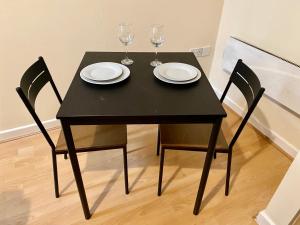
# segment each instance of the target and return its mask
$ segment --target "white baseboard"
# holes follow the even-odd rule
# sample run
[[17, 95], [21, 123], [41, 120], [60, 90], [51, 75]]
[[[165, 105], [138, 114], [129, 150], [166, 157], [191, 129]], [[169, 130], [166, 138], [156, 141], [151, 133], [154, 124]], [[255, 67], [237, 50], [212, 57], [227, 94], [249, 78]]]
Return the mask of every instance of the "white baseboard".
[[265, 211], [260, 211], [256, 218], [256, 223], [259, 225], [276, 225], [272, 220], [267, 214]]
[[[37, 125], [35, 123], [33, 124], [32, 124], [15, 128], [2, 131], [0, 131], [0, 143], [3, 142], [12, 140], [17, 139], [22, 137], [31, 135], [37, 133], [41, 132], [40, 131]], [[53, 119], [45, 121], [44, 120], [43, 124], [47, 130], [48, 129], [55, 128], [60, 126], [60, 124], [59, 120]]]
[[[290, 143], [276, 132], [267, 127], [254, 117], [253, 116], [247, 121], [251, 124], [262, 133], [266, 136], [273, 142], [277, 145], [286, 153], [292, 157], [293, 157], [294, 159], [299, 151], [295, 146]], [[242, 108], [236, 104], [233, 100], [228, 97], [224, 98], [224, 103], [227, 105], [238, 114], [242, 116], [244, 112]], [[214, 88], [215, 91], [218, 96], [219, 97], [220, 97], [222, 93], [218, 90]]]

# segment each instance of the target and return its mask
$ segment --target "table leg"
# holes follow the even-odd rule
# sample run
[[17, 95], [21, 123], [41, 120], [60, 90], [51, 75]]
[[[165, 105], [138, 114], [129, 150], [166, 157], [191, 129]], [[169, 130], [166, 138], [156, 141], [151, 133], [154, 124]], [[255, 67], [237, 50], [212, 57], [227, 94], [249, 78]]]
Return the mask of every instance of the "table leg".
[[82, 206], [84, 213], [86, 219], [89, 219], [91, 217], [84, 187], [83, 183], [80, 169], [77, 156], [75, 150], [75, 148], [71, 130], [70, 125], [65, 121], [61, 121], [64, 134], [66, 141], [67, 146], [68, 148], [69, 156], [74, 175]]
[[211, 163], [213, 159], [214, 151], [217, 140], [217, 139], [221, 125], [222, 119], [218, 119], [214, 124], [212, 130], [209, 142], [208, 149], [205, 160], [202, 174], [201, 179], [199, 186], [195, 204], [193, 213], [195, 214], [193, 215], [198, 215], [200, 208], [202, 200], [206, 185], [208, 176], [209, 174]]

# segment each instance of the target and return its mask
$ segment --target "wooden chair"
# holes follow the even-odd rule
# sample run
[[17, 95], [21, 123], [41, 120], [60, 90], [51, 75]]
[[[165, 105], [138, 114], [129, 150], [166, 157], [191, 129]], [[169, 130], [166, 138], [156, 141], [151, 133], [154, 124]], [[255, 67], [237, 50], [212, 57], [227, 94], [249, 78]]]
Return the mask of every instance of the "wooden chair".
[[[56, 156], [60, 154], [64, 154], [66, 160], [68, 152], [63, 132], [61, 130], [56, 146], [53, 142], [38, 116], [35, 109], [35, 101], [39, 93], [48, 82], [50, 83], [59, 102], [62, 103], [61, 97], [55, 85], [51, 75], [43, 58], [39, 57], [38, 61], [31, 65], [23, 75], [21, 79], [20, 86], [16, 88], [16, 90], [26, 107], [35, 121], [50, 146], [52, 151], [53, 171], [54, 178], [55, 196], [59, 198], [59, 191], [57, 169], [57, 160]], [[127, 152], [127, 129], [126, 125], [100, 125], [96, 126], [71, 126], [76, 152], [85, 152], [103, 150], [122, 148], [123, 150], [123, 154], [125, 181], [125, 193], [129, 194], [128, 183]]]
[[[264, 92], [265, 89], [261, 87], [260, 81], [252, 70], [239, 59], [232, 73], [228, 83], [220, 100], [221, 104], [222, 103], [232, 83], [236, 85], [246, 99], [248, 108], [247, 112], [228, 146], [221, 129], [218, 137], [215, 150], [215, 158], [217, 153], [224, 153], [228, 154], [227, 169], [225, 191], [225, 195], [228, 195], [229, 191], [230, 175], [232, 155], [232, 149], [242, 131], [250, 116], [254, 110]], [[159, 127], [158, 137], [157, 154], [158, 156], [161, 146], [160, 168], [159, 172], [158, 193], [159, 197], [161, 195], [161, 191], [163, 172], [165, 149], [196, 151], [201, 151], [206, 152], [208, 147], [208, 142], [212, 128], [212, 124], [161, 124]]]

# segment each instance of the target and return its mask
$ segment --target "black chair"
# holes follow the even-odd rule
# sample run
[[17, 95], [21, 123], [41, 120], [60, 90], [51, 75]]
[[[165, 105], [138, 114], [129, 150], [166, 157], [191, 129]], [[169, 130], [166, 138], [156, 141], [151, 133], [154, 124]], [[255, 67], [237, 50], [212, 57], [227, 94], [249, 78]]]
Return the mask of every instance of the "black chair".
[[[259, 80], [253, 71], [239, 59], [232, 73], [228, 83], [220, 100], [221, 104], [222, 103], [232, 83], [235, 84], [242, 93], [247, 102], [248, 110], [231, 141], [228, 146], [221, 129], [218, 137], [215, 150], [215, 158], [217, 153], [224, 153], [228, 154], [227, 169], [225, 191], [225, 195], [228, 195], [229, 191], [230, 175], [232, 155], [232, 149], [242, 131], [250, 116], [254, 110], [265, 90], [261, 85]], [[194, 151], [200, 151], [205, 152], [207, 151], [210, 135], [212, 128], [212, 124], [161, 124], [159, 126], [157, 150], [157, 155], [159, 155], [160, 148], [161, 146], [161, 152], [159, 176], [158, 189], [158, 195], [161, 196], [161, 190], [163, 173], [164, 157], [166, 149]]]
[[[48, 82], [50, 83], [59, 102], [62, 103], [61, 97], [55, 85], [51, 75], [43, 58], [40, 56], [38, 60], [26, 70], [21, 79], [20, 86], [16, 88], [16, 90], [23, 102], [40, 129], [50, 146], [52, 151], [53, 171], [54, 179], [55, 195], [58, 199], [59, 195], [58, 179], [57, 170], [57, 160], [56, 156], [60, 154], [64, 154], [66, 160], [68, 152], [63, 132], [61, 131], [56, 145], [55, 145], [36, 113], [35, 108], [35, 101], [39, 93]], [[126, 125], [100, 125], [98, 126], [72, 126], [71, 128], [76, 150], [76, 152], [85, 152], [103, 150], [123, 148], [124, 169], [125, 179], [125, 193], [129, 194], [128, 181], [127, 152], [127, 129]]]

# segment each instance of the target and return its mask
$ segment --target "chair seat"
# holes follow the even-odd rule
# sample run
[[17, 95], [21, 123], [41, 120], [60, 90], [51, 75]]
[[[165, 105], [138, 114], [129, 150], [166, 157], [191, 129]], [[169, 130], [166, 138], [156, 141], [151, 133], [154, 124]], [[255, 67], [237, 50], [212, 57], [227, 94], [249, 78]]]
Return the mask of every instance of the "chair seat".
[[[212, 124], [162, 124], [161, 126], [160, 124], [161, 144], [163, 147], [180, 149], [182, 146], [182, 149], [192, 148], [207, 149], [212, 128]], [[228, 145], [224, 136], [222, 130], [220, 130], [218, 138], [216, 145], [216, 149], [228, 150]]]
[[[127, 129], [126, 125], [87, 125], [81, 126], [75, 125], [77, 126], [71, 126], [72, 133], [76, 150], [84, 149], [111, 148], [125, 146], [127, 143]], [[63, 151], [67, 150], [67, 147], [63, 131], [61, 131], [59, 137], [56, 147], [56, 151]]]

